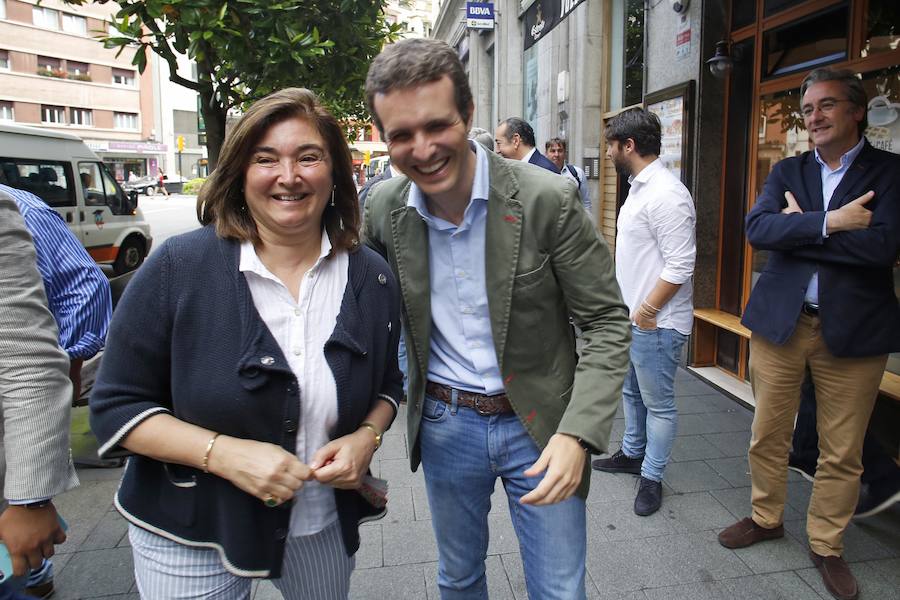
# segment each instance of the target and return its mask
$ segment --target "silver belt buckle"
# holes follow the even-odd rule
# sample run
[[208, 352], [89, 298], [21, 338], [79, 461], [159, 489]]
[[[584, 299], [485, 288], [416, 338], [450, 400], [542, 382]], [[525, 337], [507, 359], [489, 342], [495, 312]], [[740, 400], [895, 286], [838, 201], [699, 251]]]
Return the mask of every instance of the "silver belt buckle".
[[490, 416], [492, 413], [484, 411], [480, 406], [480, 401], [485, 397], [479, 395], [474, 398], [473, 406], [477, 413], [481, 416]]

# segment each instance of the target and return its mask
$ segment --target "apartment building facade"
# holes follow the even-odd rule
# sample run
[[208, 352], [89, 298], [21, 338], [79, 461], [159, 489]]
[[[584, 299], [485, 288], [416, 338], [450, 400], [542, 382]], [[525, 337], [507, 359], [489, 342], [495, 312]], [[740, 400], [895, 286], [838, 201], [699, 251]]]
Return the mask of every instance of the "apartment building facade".
[[106, 50], [96, 37], [109, 31], [108, 18], [118, 7], [115, 3], [71, 6], [57, 0], [0, 0], [0, 120], [79, 135], [106, 162], [118, 180], [155, 173], [159, 162], [167, 151], [167, 144], [158, 138], [153, 108], [153, 81], [150, 68], [141, 75], [131, 63], [132, 53], [127, 50], [117, 57], [115, 50]]

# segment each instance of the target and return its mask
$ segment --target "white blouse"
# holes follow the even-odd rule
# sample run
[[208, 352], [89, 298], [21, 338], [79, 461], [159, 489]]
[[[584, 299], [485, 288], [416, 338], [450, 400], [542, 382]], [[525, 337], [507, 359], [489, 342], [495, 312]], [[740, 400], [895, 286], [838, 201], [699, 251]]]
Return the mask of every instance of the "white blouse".
[[[346, 251], [336, 252], [332, 258], [326, 259], [332, 247], [328, 236], [323, 231], [320, 255], [315, 264], [302, 279], [299, 292], [299, 300], [295, 302], [287, 287], [263, 265], [250, 241], [242, 243], [239, 270], [244, 273], [257, 311], [277, 342], [298, 381], [300, 393], [300, 415], [296, 443], [296, 456], [307, 465], [317, 450], [328, 443], [338, 418], [336, 382], [324, 356], [324, 346], [334, 329], [348, 280], [349, 257]], [[306, 536], [319, 532], [337, 519], [333, 488], [309, 480], [295, 495], [290, 522], [291, 536]]]

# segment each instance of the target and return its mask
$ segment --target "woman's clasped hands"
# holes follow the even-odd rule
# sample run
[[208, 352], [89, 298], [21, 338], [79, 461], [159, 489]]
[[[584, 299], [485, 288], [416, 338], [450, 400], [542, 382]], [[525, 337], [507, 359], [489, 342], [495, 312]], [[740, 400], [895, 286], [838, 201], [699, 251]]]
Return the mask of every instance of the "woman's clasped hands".
[[314, 481], [340, 489], [356, 489], [360, 486], [369, 466], [375, 447], [372, 433], [364, 428], [353, 433], [331, 441], [316, 452], [310, 464], [306, 464], [280, 446], [270, 443], [224, 436], [220, 437], [209, 457], [209, 471], [228, 480], [237, 487], [261, 500], [268, 506], [277, 506], [291, 499], [306, 481]]

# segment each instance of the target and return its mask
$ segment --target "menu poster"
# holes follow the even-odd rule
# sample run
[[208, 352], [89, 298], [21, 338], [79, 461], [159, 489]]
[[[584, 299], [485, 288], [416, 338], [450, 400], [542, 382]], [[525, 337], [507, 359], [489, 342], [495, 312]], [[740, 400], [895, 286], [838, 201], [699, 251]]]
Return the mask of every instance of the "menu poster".
[[669, 170], [690, 189], [691, 183], [692, 132], [691, 128], [693, 109], [694, 82], [692, 80], [668, 88], [647, 94], [644, 105], [645, 109], [658, 115], [661, 125], [661, 149], [660, 158], [664, 165]]
[[660, 119], [662, 132], [662, 141], [660, 158], [664, 165], [680, 180], [682, 175], [682, 154], [684, 99], [681, 95], [677, 97], [647, 105], [647, 109], [657, 115]]

